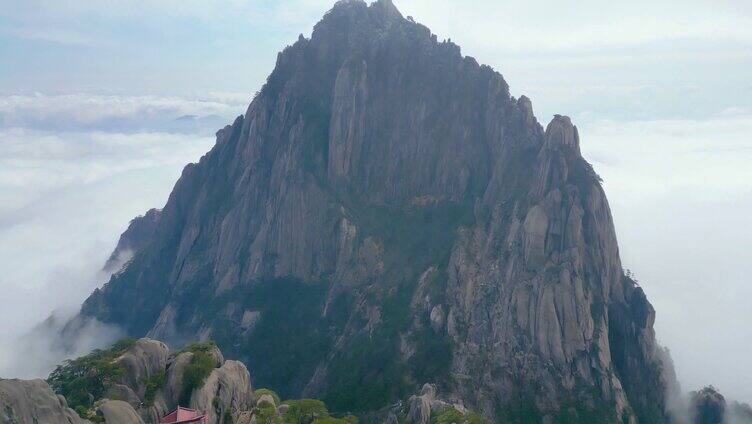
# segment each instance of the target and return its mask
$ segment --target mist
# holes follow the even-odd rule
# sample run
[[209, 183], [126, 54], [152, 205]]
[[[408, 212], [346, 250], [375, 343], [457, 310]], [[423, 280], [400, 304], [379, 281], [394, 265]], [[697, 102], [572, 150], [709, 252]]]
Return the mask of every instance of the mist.
[[63, 346], [53, 337], [76, 312], [86, 297], [110, 278], [102, 268], [130, 220], [154, 207], [161, 207], [184, 166], [199, 159], [214, 143], [213, 133], [221, 126], [216, 121], [228, 122], [246, 107], [238, 103], [174, 98], [103, 96], [78, 93], [74, 95], [0, 96], [0, 179], [0, 299], [0, 377], [43, 377], [66, 356], [75, 356], [109, 343], [119, 335], [119, 331], [96, 322], [81, 323], [82, 335], [73, 345]]
[[748, 324], [752, 318], [749, 303], [752, 293], [749, 277], [752, 273], [752, 252], [748, 248], [752, 235], [749, 219], [752, 203], [752, 114], [744, 111], [731, 111], [699, 120], [692, 119], [621, 122], [608, 121], [585, 123], [580, 126], [583, 152], [603, 179], [615, 223], [623, 265], [633, 271], [656, 310], [656, 332], [659, 342], [670, 348], [680, 383], [685, 391], [697, 390], [707, 385], [713, 385], [728, 398], [752, 402], [752, 390], [746, 377], [751, 375], [752, 329]]

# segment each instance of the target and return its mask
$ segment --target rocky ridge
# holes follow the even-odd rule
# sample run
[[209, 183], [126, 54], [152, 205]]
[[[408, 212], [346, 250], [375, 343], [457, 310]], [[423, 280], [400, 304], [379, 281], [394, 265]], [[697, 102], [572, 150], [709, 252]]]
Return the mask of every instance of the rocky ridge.
[[[253, 398], [249, 372], [243, 363], [225, 359], [217, 347], [212, 344], [191, 345], [177, 352], [171, 352], [165, 343], [150, 339], [141, 339], [128, 344], [125, 349], [115, 348], [114, 358], [96, 356], [89, 364], [80, 368], [84, 374], [96, 375], [95, 380], [89, 382], [87, 397], [76, 410], [93, 421], [101, 419], [108, 423], [155, 423], [179, 406], [185, 406], [205, 412], [209, 423], [221, 423], [225, 416], [236, 418], [242, 411], [249, 409]], [[53, 387], [62, 394], [79, 397], [80, 380], [70, 381], [70, 375], [80, 374], [74, 363], [65, 364], [52, 373], [49, 380]], [[205, 358], [207, 363], [201, 372], [201, 361], [196, 360]], [[104, 370], [117, 370], [109, 374]], [[91, 404], [88, 411], [85, 404]]]

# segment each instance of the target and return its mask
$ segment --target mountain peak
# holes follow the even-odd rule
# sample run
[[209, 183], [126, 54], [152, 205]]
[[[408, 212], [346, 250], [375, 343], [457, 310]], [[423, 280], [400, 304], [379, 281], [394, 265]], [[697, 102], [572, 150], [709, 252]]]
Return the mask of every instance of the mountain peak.
[[370, 15], [378, 17], [381, 21], [389, 21], [401, 19], [405, 19], [401, 13], [391, 0], [376, 0], [369, 5], [365, 0], [339, 0], [333, 6], [332, 11], [343, 10], [347, 10], [357, 14], [366, 13]]
[[391, 0], [378, 0], [373, 2], [370, 7], [374, 9], [382, 17], [388, 19], [398, 18], [402, 20], [403, 16], [398, 9]]
[[[610, 211], [597, 177], [579, 153], [577, 130], [567, 116], [556, 116], [543, 133], [528, 97], [512, 98], [502, 75], [462, 54], [454, 43], [439, 43], [429, 29], [404, 19], [391, 0], [342, 0], [316, 26], [309, 41], [303, 38], [280, 54], [277, 66], [243, 117], [221, 132], [212, 151], [184, 172], [143, 242], [135, 243], [133, 259], [82, 306], [82, 315], [120, 326], [131, 336], [151, 335], [171, 342], [211, 337], [231, 355], [258, 369], [257, 382], [278, 388], [286, 397], [323, 395], [336, 411], [377, 411], [430, 381], [497, 421], [530, 421], [506, 413], [533, 404], [543, 421], [584, 421], [568, 404], [592, 405], [630, 423], [637, 414], [651, 414], [663, 401], [652, 351], [654, 342], [649, 303], [623, 276]], [[496, 364], [491, 371], [478, 364]]]
[[570, 117], [556, 114], [546, 129], [546, 141], [548, 145], [552, 147], [557, 146], [561, 146], [576, 149], [579, 153], [579, 136], [577, 127], [572, 124]]

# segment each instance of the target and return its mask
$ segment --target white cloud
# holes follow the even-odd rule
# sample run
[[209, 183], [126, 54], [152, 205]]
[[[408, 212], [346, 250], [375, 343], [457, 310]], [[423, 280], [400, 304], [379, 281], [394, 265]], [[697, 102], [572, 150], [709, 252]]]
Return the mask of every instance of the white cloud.
[[45, 28], [23, 27], [7, 27], [5, 28], [0, 28], [4, 33], [15, 37], [28, 39], [45, 41], [58, 44], [84, 46], [93, 46], [101, 44], [101, 40], [96, 40], [90, 36], [77, 31], [59, 28]]
[[636, 273], [657, 311], [656, 329], [659, 340], [670, 348], [683, 389], [689, 391], [712, 383], [729, 398], [752, 402], [752, 391], [745, 376], [752, 374], [752, 361], [748, 358], [752, 347], [752, 313], [749, 309], [749, 300], [752, 296], [752, 252], [748, 249], [752, 235], [749, 216], [752, 207], [752, 112], [737, 108], [705, 119], [588, 122], [580, 126], [583, 152], [601, 176], [612, 208], [624, 265]]
[[739, 110], [703, 120], [693, 120], [689, 119], [621, 122], [617, 121], [600, 121], [581, 125], [584, 136], [583, 150], [595, 163], [596, 168], [604, 178], [607, 189], [616, 192], [620, 201], [645, 200], [658, 199], [680, 190], [690, 190], [707, 201], [732, 197], [752, 189], [752, 127], [752, 114]]
[[[120, 235], [131, 219], [151, 208], [162, 206], [185, 164], [198, 160], [214, 144], [214, 137], [200, 132], [169, 133], [132, 131], [128, 133], [80, 129], [89, 127], [102, 128], [109, 119], [119, 118], [129, 122], [145, 116], [169, 117], [184, 113], [211, 113], [235, 108], [217, 100], [197, 101], [174, 98], [89, 96], [84, 94], [63, 96], [0, 97], [0, 110], [13, 113], [12, 124], [24, 125], [0, 129], [0, 284], [3, 294], [0, 298], [0, 350], [0, 375], [42, 376], [63, 352], [55, 350], [20, 368], [17, 355], [28, 347], [28, 342], [17, 338], [46, 318], [54, 310], [74, 311], [94, 288], [104, 283], [108, 277], [100, 271]], [[91, 338], [82, 341], [81, 349], [85, 350], [107, 339], [99, 326], [91, 324], [86, 333]], [[35, 128], [56, 127], [66, 120], [74, 121], [76, 130], [62, 131]], [[233, 96], [216, 95], [226, 101]]]
[[[106, 23], [149, 28], [171, 25], [181, 21], [198, 24], [197, 30], [204, 31], [208, 28], [226, 25], [230, 22], [237, 25], [250, 25], [267, 30], [284, 31], [293, 28], [305, 28], [303, 32], [309, 32], [313, 24], [334, 4], [334, 0], [296, 0], [278, 1], [256, 0], [153, 0], [146, 3], [136, 0], [79, 0], [72, 2], [62, 2], [55, 0], [6, 0], [7, 5], [0, 9], [0, 17], [6, 17], [13, 25], [5, 29], [7, 33], [23, 38], [30, 38], [65, 44], [114, 44], [128, 40], [112, 33]], [[90, 26], [82, 26], [81, 22], [92, 22]]]
[[413, 0], [397, 2], [404, 13], [414, 15], [418, 21], [426, 23], [441, 35], [450, 36], [470, 45], [485, 46], [509, 52], [583, 49], [590, 50], [606, 47], [610, 48], [659, 40], [698, 39], [721, 39], [752, 42], [752, 16], [749, 5], [718, 1], [654, 1], [608, 2], [589, 0], [566, 3], [553, 3], [544, 0], [495, 2], [491, 1], [476, 1], [470, 6], [467, 2], [457, 1]]
[[[0, 198], [7, 200], [0, 208], [0, 212], [16, 211], [21, 214], [20, 209], [49, 194], [69, 187], [81, 185], [95, 185], [105, 180], [140, 170], [153, 170], [166, 166], [178, 169], [207, 151], [213, 142], [213, 137], [160, 133], [140, 133], [132, 134], [93, 132], [70, 132], [55, 134], [38, 130], [12, 129], [0, 132]], [[8, 218], [0, 215], [0, 230], [4, 227]]]
[[225, 123], [230, 123], [235, 116], [243, 113], [251, 98], [251, 94], [229, 93], [213, 93], [202, 98], [169, 97], [148, 95], [144, 96], [135, 96], [88, 94], [81, 93], [52, 95], [35, 93], [33, 94], [13, 94], [0, 96], [0, 128], [27, 128], [60, 131], [100, 130], [109, 131], [170, 131], [193, 132], [198, 129], [212, 132], [218, 129]]
[[79, 357], [89, 353], [95, 349], [107, 346], [123, 336], [122, 330], [114, 326], [104, 324], [94, 319], [78, 320], [75, 340], [65, 339], [63, 335], [64, 326], [73, 318], [75, 311], [56, 311], [53, 315], [27, 334], [6, 339], [0, 345], [0, 375], [6, 378], [16, 378], [29, 379], [45, 377], [58, 365], [66, 359]]
[[[63, 304], [75, 304], [102, 281], [89, 281], [83, 278], [60, 278], [60, 273], [78, 276], [102, 266], [128, 221], [152, 207], [161, 207], [185, 164], [195, 161], [212, 146], [214, 138], [153, 133], [144, 134], [70, 133], [58, 135], [28, 131], [0, 132], [0, 232], [0, 285], [6, 295], [0, 299], [0, 322], [13, 322], [19, 329], [27, 326]], [[21, 318], [16, 317], [20, 304], [28, 311]]]
[[6, 6], [0, 14], [9, 17], [31, 20], [55, 20], [60, 21], [78, 19], [84, 17], [119, 19], [174, 17], [203, 18], [208, 19], [215, 18], [232, 13], [249, 2], [242, 0], [155, 0], [145, 3], [135, 0], [80, 0], [65, 3], [54, 0], [6, 0]]
[[[554, 5], [544, 0], [521, 0], [502, 2], [482, 0], [469, 3], [458, 0], [397, 0], [396, 5], [406, 14], [428, 23], [442, 33], [460, 35], [476, 44], [489, 44], [506, 49], [548, 49], [622, 45], [661, 39], [700, 38], [721, 38], [752, 41], [752, 9], [747, 2], [723, 1], [666, 1], [658, 2], [643, 0], [621, 3], [586, 0]], [[161, 21], [184, 18], [212, 21], [240, 18], [255, 23], [271, 22], [276, 25], [296, 25], [312, 23], [334, 4], [334, 0], [284, 0], [271, 2], [264, 0], [154, 0], [146, 4], [136, 0], [82, 0], [64, 3], [53, 0], [7, 0], [1, 15], [21, 21], [34, 22], [69, 22], [86, 18], [97, 19]]]

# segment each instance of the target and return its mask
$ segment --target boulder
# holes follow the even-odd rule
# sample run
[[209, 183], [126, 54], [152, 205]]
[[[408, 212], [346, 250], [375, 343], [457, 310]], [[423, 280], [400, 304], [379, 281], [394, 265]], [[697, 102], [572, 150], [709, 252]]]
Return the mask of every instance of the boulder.
[[136, 341], [135, 344], [117, 359], [117, 363], [121, 365], [126, 371], [124, 379], [124, 383], [132, 389], [142, 400], [145, 393], [145, 381], [158, 373], [164, 372], [169, 355], [169, 350], [165, 343], [147, 338], [143, 338]]
[[144, 422], [134, 408], [128, 403], [123, 401], [106, 399], [100, 404], [97, 409], [103, 416], [106, 424], [144, 424]]
[[177, 407], [180, 396], [181, 396], [183, 376], [185, 369], [190, 362], [193, 354], [189, 352], [184, 352], [179, 354], [171, 361], [167, 370], [165, 384], [163, 389], [164, 397], [169, 410]]
[[445, 316], [444, 311], [441, 305], [435, 305], [431, 310], [429, 318], [432, 329], [437, 333], [440, 333], [444, 327], [445, 320]]
[[11, 424], [41, 423], [58, 424], [81, 424], [90, 422], [80, 418], [73, 410], [69, 408], [64, 398], [55, 394], [49, 385], [41, 379], [33, 380], [0, 380], [0, 422]]
[[142, 401], [136, 393], [129, 386], [122, 384], [115, 384], [108, 388], [106, 394], [105, 392], [105, 397], [109, 399], [125, 401], [131, 405], [135, 408], [139, 407]]
[[208, 423], [220, 423], [228, 414], [237, 419], [242, 411], [249, 410], [252, 406], [253, 394], [250, 381], [250, 375], [245, 365], [238, 361], [228, 360], [219, 368], [212, 371], [201, 388], [194, 391], [191, 398], [190, 408], [206, 412]]

